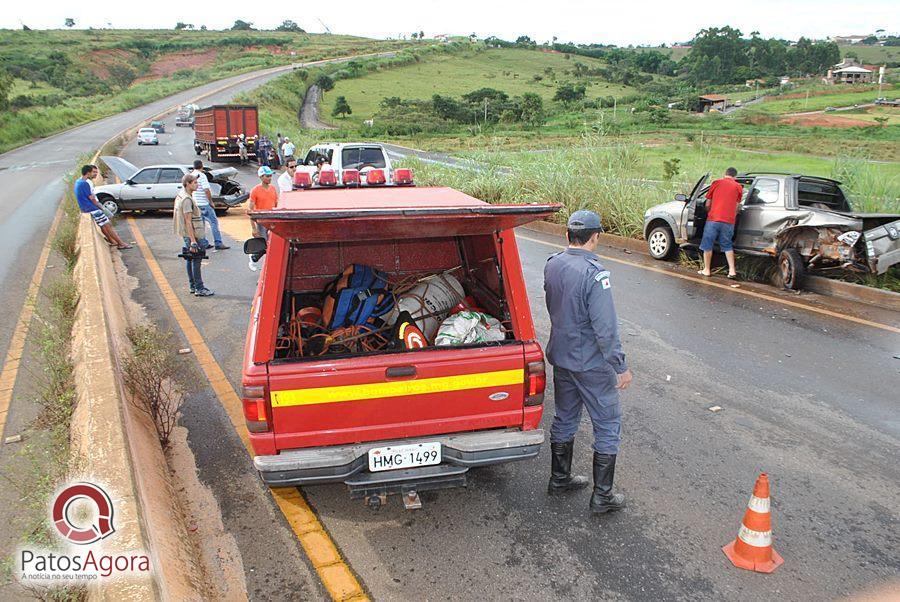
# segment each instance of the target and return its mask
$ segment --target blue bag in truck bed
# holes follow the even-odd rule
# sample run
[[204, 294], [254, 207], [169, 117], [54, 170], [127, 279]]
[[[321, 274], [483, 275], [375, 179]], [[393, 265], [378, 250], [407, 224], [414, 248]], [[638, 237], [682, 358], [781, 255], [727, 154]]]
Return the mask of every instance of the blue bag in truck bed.
[[377, 320], [393, 309], [394, 300], [388, 288], [389, 285], [385, 274], [368, 266], [356, 264], [347, 267], [341, 275], [324, 289], [323, 322], [329, 330], [356, 325], [375, 325]]

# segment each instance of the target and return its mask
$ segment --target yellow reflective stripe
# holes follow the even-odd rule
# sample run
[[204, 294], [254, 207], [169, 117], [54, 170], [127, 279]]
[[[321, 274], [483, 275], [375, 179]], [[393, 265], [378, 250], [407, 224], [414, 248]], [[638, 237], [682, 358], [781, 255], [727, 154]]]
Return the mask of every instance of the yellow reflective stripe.
[[273, 408], [384, 398], [447, 392], [511, 385], [521, 385], [524, 381], [524, 369], [510, 370], [414, 380], [289, 390], [271, 392], [271, 399]]

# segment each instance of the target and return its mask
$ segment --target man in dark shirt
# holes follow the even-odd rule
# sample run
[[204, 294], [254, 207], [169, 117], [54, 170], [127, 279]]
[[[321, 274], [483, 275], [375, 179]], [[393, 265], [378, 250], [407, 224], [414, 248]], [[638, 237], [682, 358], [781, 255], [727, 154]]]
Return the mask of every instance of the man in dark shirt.
[[725, 173], [725, 177], [713, 182], [705, 197], [710, 200], [707, 217], [700, 248], [703, 252], [704, 260], [704, 268], [698, 273], [704, 276], [711, 276], [710, 270], [714, 245], [718, 243], [720, 248], [725, 254], [729, 268], [728, 279], [736, 279], [735, 258], [732, 244], [737, 207], [741, 200], [743, 192], [742, 185], [736, 180], [737, 170], [730, 166]]

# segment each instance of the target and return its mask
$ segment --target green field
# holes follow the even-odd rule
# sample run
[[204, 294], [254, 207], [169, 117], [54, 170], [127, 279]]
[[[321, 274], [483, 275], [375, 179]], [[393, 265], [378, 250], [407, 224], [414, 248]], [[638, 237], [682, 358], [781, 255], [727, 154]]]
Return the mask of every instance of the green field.
[[[563, 54], [521, 49], [491, 49], [480, 52], [471, 52], [464, 55], [448, 55], [431, 58], [418, 64], [379, 72], [360, 78], [339, 81], [323, 101], [320, 115], [328, 120], [336, 97], [343, 94], [354, 112], [345, 119], [332, 119], [332, 123], [358, 125], [374, 115], [382, 98], [398, 96], [404, 99], [430, 99], [433, 93], [457, 97], [483, 87], [498, 89], [512, 96], [530, 92], [537, 93], [547, 101], [552, 98], [559, 83], [570, 80], [564, 72], [579, 62], [591, 68], [603, 66], [604, 62], [584, 57], [571, 57], [567, 60]], [[588, 86], [587, 98], [612, 96], [619, 97], [636, 92], [633, 88], [616, 84], [601, 82]], [[544, 73], [548, 68], [553, 70], [553, 78]], [[536, 74], [543, 78], [540, 82], [533, 79]]]
[[[835, 93], [824, 95], [810, 95], [808, 99], [804, 98], [784, 99], [776, 97], [772, 100], [767, 100], [754, 106], [752, 110], [773, 114], [782, 114], [822, 110], [828, 107], [844, 107], [873, 102], [878, 96], [878, 89], [872, 89], [860, 92], [846, 91], [848, 86], [835, 87]], [[892, 85], [884, 85], [883, 94], [889, 97], [897, 93], [896, 87]]]
[[878, 65], [888, 63], [900, 64], [900, 47], [894, 46], [870, 46], [856, 44], [858, 45], [844, 45], [840, 46], [842, 56], [856, 55], [862, 63]]

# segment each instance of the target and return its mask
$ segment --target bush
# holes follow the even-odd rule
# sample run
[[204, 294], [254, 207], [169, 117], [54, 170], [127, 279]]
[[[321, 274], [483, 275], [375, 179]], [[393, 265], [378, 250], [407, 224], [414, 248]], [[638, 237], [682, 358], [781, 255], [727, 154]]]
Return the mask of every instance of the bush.
[[171, 335], [160, 331], [154, 326], [141, 326], [128, 329], [127, 335], [132, 344], [132, 353], [123, 360], [124, 381], [131, 393], [133, 405], [150, 416], [154, 424], [160, 443], [165, 447], [177, 421], [180, 406], [184, 396], [190, 390], [193, 374], [191, 365], [176, 354], [171, 343]]

